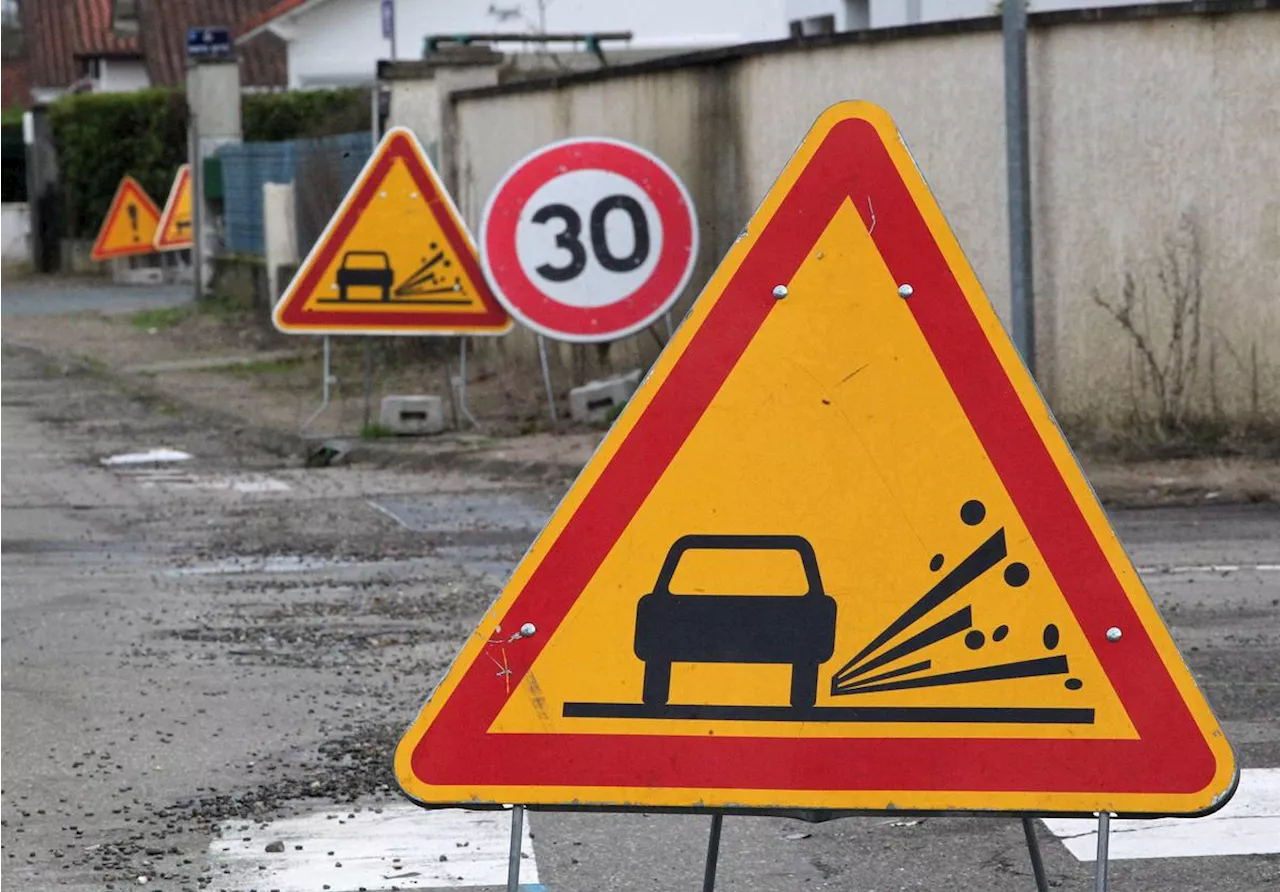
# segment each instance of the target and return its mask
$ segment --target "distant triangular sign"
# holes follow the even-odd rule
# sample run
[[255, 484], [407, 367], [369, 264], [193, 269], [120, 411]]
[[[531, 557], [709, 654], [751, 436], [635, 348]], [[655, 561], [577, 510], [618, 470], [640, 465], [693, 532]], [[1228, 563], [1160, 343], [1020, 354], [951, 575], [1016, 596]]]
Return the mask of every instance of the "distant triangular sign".
[[1050, 813], [1190, 814], [1210, 811], [1229, 799], [1238, 775], [1231, 750], [888, 115], [872, 105], [845, 102], [822, 114], [654, 367], [400, 743], [395, 768], [405, 793], [424, 804], [852, 811], [949, 810]]
[[274, 309], [274, 325], [284, 333], [420, 335], [424, 334], [493, 335], [505, 333], [511, 326], [510, 317], [495, 298], [479, 266], [474, 242], [414, 133], [400, 126], [386, 133]]
[[160, 215], [158, 207], [137, 181], [133, 177], [126, 175], [119, 184], [91, 251], [91, 260], [104, 261], [123, 256], [153, 253], [155, 249], [153, 245]]
[[159, 221], [155, 237], [155, 248], [159, 251], [170, 251], [190, 248], [193, 243], [193, 227], [190, 164], [182, 164], [178, 170]]

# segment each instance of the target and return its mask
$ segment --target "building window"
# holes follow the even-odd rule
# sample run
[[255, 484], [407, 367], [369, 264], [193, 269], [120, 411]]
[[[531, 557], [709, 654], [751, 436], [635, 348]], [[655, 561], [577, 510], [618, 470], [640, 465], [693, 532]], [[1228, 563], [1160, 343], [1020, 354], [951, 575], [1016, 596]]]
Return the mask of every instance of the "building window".
[[0, 24], [2, 53], [5, 58], [16, 58], [21, 55], [22, 45], [22, 25], [17, 0], [2, 0], [0, 7]]
[[816, 16], [790, 21], [790, 36], [797, 37], [804, 37], [835, 33], [836, 29], [835, 15], [828, 15]]
[[[845, 0], [845, 30], [866, 30], [871, 27], [870, 14], [870, 0]], [[912, 0], [908, 0], [908, 7], [911, 7]]]
[[138, 7], [140, 0], [112, 0], [112, 29], [116, 34], [131, 35], [137, 34], [139, 30]]
[[101, 80], [103, 65], [101, 57], [85, 57], [80, 59], [81, 77], [93, 80]]

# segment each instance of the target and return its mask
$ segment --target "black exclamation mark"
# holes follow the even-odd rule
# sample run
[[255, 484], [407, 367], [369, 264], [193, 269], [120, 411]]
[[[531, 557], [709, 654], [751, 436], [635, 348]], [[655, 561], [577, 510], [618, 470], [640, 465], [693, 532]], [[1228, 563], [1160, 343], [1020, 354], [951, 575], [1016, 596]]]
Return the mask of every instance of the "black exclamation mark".
[[133, 239], [135, 243], [140, 242], [140, 237], [138, 231], [138, 210], [136, 204], [131, 203], [127, 205], [126, 209], [130, 219], [133, 231]]

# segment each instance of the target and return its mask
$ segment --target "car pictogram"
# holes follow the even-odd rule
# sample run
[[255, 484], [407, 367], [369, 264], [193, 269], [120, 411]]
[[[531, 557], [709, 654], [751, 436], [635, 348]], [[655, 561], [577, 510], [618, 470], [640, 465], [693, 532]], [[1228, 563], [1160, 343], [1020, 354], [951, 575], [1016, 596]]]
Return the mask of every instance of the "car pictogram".
[[394, 280], [394, 275], [388, 254], [382, 251], [358, 251], [352, 250], [345, 253], [336, 277], [340, 301], [347, 301], [349, 289], [353, 287], [374, 287], [380, 289], [380, 300], [390, 302]]
[[[645, 664], [642, 699], [645, 706], [665, 706], [669, 698], [672, 663], [791, 664], [790, 704], [794, 708], [812, 708], [816, 702], [819, 667], [834, 654], [837, 602], [825, 593], [813, 548], [804, 537], [792, 535], [686, 535], [675, 542], [668, 553], [652, 590], [638, 602], [634, 646], [635, 653]], [[787, 551], [796, 555], [802, 568], [808, 590], [801, 594], [683, 594], [671, 591], [671, 584], [681, 560], [690, 552], [698, 549]]]

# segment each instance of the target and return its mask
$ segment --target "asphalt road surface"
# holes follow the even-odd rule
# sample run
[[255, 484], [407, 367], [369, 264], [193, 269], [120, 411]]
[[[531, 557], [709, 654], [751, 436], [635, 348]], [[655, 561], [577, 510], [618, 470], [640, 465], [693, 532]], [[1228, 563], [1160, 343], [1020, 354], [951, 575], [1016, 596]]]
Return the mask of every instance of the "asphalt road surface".
[[193, 298], [193, 286], [189, 284], [137, 285], [116, 285], [105, 279], [95, 278], [43, 277], [7, 278], [0, 293], [0, 314], [7, 316], [51, 315], [83, 311], [108, 312], [127, 312], [176, 306], [191, 302]]
[[[12, 889], [329, 890], [493, 887], [506, 873], [505, 815], [419, 811], [400, 800], [388, 769], [393, 743], [561, 494], [565, 482], [493, 478], [457, 471], [412, 472], [356, 466], [314, 470], [168, 408], [127, 398], [103, 380], [6, 349], [3, 368], [3, 882]], [[1280, 839], [1250, 843], [1252, 854], [1196, 854], [1249, 827], [1273, 828], [1267, 786], [1280, 761], [1280, 512], [1273, 504], [1120, 512], [1113, 518], [1234, 744], [1258, 806], [1238, 821], [1195, 824], [1191, 840], [1155, 856], [1115, 861], [1110, 870], [1114, 890], [1280, 890]], [[718, 888], [726, 891], [1034, 889], [1020, 825], [1013, 819], [887, 816], [809, 824], [783, 819], [730, 817], [725, 821]], [[525, 842], [524, 877], [556, 891], [700, 889], [709, 818], [702, 816], [533, 814]], [[1079, 860], [1045, 825], [1037, 824], [1049, 878], [1057, 889], [1092, 889], [1092, 864]], [[174, 464], [103, 467], [104, 456], [162, 447], [187, 451], [194, 458]]]

